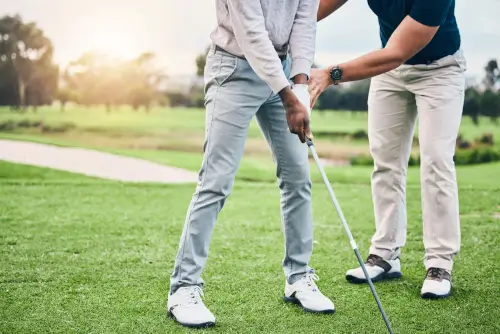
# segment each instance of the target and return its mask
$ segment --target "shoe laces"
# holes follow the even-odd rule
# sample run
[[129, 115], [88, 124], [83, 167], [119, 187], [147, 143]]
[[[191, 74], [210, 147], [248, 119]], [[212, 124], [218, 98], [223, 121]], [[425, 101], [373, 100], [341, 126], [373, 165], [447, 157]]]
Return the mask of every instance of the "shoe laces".
[[428, 279], [437, 280], [449, 279], [449, 274], [446, 270], [441, 268], [437, 268], [433, 267], [434, 268], [429, 268], [426, 275]]
[[372, 266], [376, 265], [377, 262], [381, 260], [381, 257], [378, 256], [373, 254], [370, 254], [367, 259], [365, 263], [366, 264]]
[[196, 286], [184, 287], [179, 289], [179, 291], [182, 295], [188, 304], [197, 304], [202, 302], [202, 297], [204, 297], [203, 291], [200, 286], [194, 285]]
[[308, 273], [300, 280], [301, 284], [301, 289], [302, 291], [306, 291], [317, 292], [318, 290], [315, 281], [319, 280], [319, 278], [316, 274], [312, 273]]

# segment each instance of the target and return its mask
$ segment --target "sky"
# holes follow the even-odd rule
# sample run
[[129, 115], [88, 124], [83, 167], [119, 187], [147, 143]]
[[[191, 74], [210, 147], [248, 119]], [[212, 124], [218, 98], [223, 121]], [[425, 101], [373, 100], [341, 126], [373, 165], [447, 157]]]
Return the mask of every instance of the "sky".
[[[216, 23], [215, 10], [215, 0], [14, 0], [0, 0], [0, 15], [20, 14], [25, 21], [35, 21], [52, 41], [55, 47], [55, 60], [63, 65], [78, 58], [84, 52], [93, 49], [97, 49], [116, 57], [131, 58], [145, 51], [155, 52], [167, 73], [171, 75], [195, 74], [195, 57], [204, 50], [210, 42], [209, 36]], [[377, 20], [369, 8], [366, 0], [350, 0], [340, 10], [319, 23], [316, 43], [316, 61], [321, 67], [342, 62], [379, 48], [380, 44]], [[468, 62], [468, 75], [473, 76], [482, 76], [485, 63], [492, 58], [500, 59], [500, 0], [456, 0], [456, 14], [462, 37], [462, 46]]]

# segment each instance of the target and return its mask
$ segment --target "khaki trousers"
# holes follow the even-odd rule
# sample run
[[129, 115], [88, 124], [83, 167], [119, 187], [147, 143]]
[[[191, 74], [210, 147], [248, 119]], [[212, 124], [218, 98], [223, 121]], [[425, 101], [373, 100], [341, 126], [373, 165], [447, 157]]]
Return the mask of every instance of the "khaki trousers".
[[453, 259], [460, 249], [460, 226], [458, 193], [455, 168], [453, 159], [456, 141], [461, 120], [464, 100], [466, 62], [461, 49], [455, 54], [426, 65], [403, 65], [393, 71], [372, 78], [368, 102], [370, 151], [374, 160], [374, 169], [372, 175], [372, 193], [376, 223], [376, 233], [372, 236], [370, 252], [386, 259], [393, 259], [400, 256], [400, 249], [405, 245], [407, 229], [406, 196], [406, 175], [416, 120], [419, 116], [419, 141], [421, 161], [421, 198], [423, 222], [423, 240], [425, 248], [424, 264], [427, 269], [434, 266], [452, 271]]

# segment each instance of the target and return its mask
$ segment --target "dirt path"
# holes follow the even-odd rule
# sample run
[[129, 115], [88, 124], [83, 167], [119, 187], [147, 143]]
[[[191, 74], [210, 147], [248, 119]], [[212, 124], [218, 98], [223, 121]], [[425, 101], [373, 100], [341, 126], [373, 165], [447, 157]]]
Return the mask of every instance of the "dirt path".
[[9, 162], [33, 165], [67, 171], [106, 179], [129, 182], [187, 183], [197, 183], [197, 174], [192, 172], [139, 159], [121, 156], [88, 149], [61, 147], [28, 142], [6, 140], [0, 139], [0, 160], [4, 160]]

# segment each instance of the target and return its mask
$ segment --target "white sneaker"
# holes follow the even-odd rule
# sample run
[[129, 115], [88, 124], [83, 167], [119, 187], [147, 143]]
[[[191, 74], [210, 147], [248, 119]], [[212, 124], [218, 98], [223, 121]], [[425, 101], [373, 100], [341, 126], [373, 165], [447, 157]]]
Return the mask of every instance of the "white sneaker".
[[317, 313], [334, 313], [335, 310], [333, 302], [321, 293], [316, 285], [315, 280], [319, 280], [319, 277], [315, 274], [310, 273], [306, 274], [299, 280], [293, 284], [286, 283], [284, 296], [284, 300], [301, 306], [305, 311]]
[[[401, 269], [400, 260], [399, 258], [392, 260], [385, 260], [378, 256], [370, 253], [365, 263], [366, 270], [372, 282], [381, 281], [379, 280], [398, 278], [402, 276]], [[346, 276], [347, 281], [354, 283], [366, 283], [367, 281], [362, 268], [358, 267], [347, 271]]]
[[444, 269], [438, 268], [429, 268], [421, 290], [421, 297], [428, 299], [444, 298], [451, 295], [451, 276], [450, 272]]
[[173, 294], [168, 296], [167, 311], [168, 315], [174, 319], [183, 326], [201, 328], [215, 325], [215, 317], [204, 304], [201, 299], [203, 292], [199, 286], [193, 285], [194, 286], [181, 287]]

